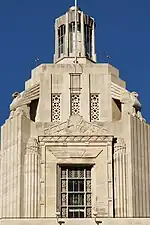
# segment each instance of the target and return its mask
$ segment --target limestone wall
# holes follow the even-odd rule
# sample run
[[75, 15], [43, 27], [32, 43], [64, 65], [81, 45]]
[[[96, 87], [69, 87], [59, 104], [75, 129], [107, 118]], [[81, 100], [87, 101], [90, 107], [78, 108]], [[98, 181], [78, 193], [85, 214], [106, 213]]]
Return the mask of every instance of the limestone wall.
[[132, 196], [133, 204], [133, 216], [136, 217], [149, 217], [150, 215], [150, 162], [150, 126], [136, 117], [131, 116], [131, 154], [132, 174], [132, 178], [133, 192]]
[[1, 217], [20, 217], [22, 214], [22, 201], [21, 199], [23, 195], [23, 158], [26, 142], [29, 137], [30, 133], [30, 124], [29, 120], [25, 117], [19, 114], [18, 114], [13, 117], [5, 122], [1, 129], [1, 156], [0, 183], [1, 181], [0, 196]]
[[[95, 94], [99, 95], [98, 100], [98, 116], [101, 122], [112, 121], [112, 97], [115, 98], [120, 99], [120, 94], [123, 89], [124, 91], [124, 83], [119, 77], [119, 71], [115, 68], [107, 64], [79, 64], [75, 69], [75, 66], [71, 64], [63, 64], [65, 65], [57, 64], [47, 64], [41, 65], [32, 71], [31, 79], [27, 81], [25, 85], [25, 89], [28, 89], [32, 87], [36, 84], [40, 84], [40, 92], [39, 103], [37, 111], [36, 122], [51, 122], [52, 116], [52, 94], [58, 94], [60, 97], [60, 115], [60, 121], [62, 122], [67, 120], [71, 113], [71, 107], [70, 103], [71, 101], [70, 97], [71, 87], [70, 74], [74, 73], [81, 74], [80, 79], [78, 90], [76, 94], [80, 94], [79, 101], [80, 114], [85, 120], [90, 121], [90, 103], [90, 94]], [[112, 81], [112, 76], [116, 78]]]

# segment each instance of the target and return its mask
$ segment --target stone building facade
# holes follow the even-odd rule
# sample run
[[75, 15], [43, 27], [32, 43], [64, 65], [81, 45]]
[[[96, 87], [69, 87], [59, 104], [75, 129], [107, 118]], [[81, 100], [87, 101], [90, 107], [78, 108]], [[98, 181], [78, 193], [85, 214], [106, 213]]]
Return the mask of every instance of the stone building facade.
[[[55, 20], [55, 52], [53, 64], [42, 64], [32, 70], [31, 77], [25, 84], [25, 89], [22, 93], [15, 92], [10, 107], [10, 115], [1, 129], [1, 156], [0, 179], [0, 207], [1, 223], [8, 224], [46, 223], [53, 224], [59, 223], [75, 224], [85, 223], [91, 224], [95, 223], [114, 224], [150, 224], [149, 219], [141, 220], [140, 218], [146, 218], [150, 217], [150, 135], [150, 128], [142, 116], [140, 103], [136, 92], [129, 92], [126, 88], [126, 84], [119, 76], [119, 70], [108, 64], [97, 63], [95, 51], [95, 22], [93, 18], [86, 15], [77, 7], [77, 64], [74, 63], [75, 48], [75, 7], [71, 7], [66, 14]], [[140, 219], [126, 219], [128, 218], [138, 218]]]

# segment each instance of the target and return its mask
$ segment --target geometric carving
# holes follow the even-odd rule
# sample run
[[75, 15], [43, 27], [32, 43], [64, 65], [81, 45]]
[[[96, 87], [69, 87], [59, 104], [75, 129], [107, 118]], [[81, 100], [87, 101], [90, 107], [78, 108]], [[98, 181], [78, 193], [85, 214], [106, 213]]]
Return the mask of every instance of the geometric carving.
[[99, 94], [90, 94], [90, 101], [91, 109], [91, 113], [90, 118], [91, 116], [91, 121], [99, 121], [99, 115], [100, 117], [99, 113], [100, 109], [99, 100]]
[[73, 115], [80, 114], [80, 94], [71, 94], [71, 114]]
[[50, 136], [51, 135], [87, 135], [93, 135], [106, 134], [107, 130], [101, 125], [99, 125], [84, 121], [82, 117], [79, 115], [71, 115], [68, 120], [65, 122], [55, 125], [49, 127], [44, 130], [44, 135]]
[[41, 136], [39, 137], [39, 141], [44, 143], [45, 142], [58, 143], [59, 142], [63, 144], [64, 145], [68, 144], [67, 143], [73, 142], [77, 143], [75, 142], [84, 142], [86, 145], [86, 142], [88, 142], [87, 145], [90, 141], [90, 143], [95, 142], [109, 142], [111, 143], [113, 139], [113, 137], [111, 136], [103, 136], [97, 135], [89, 136], [85, 136], [81, 135], [79, 136], [71, 135], [73, 136], [65, 135], [63, 136], [59, 135], [61, 136], [56, 135], [58, 136], [54, 136], [50, 135], [52, 136]]
[[53, 122], [60, 121], [60, 94], [52, 94], [52, 120]]

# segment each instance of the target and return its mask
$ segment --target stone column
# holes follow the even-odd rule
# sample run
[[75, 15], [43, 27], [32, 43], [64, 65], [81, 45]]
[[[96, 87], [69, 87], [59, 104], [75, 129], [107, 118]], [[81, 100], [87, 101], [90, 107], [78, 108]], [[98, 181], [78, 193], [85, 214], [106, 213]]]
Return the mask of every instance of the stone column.
[[108, 194], [107, 192], [108, 198], [108, 217], [113, 217], [114, 200], [113, 195], [113, 168], [112, 153], [112, 142], [113, 138], [112, 137], [108, 137], [107, 140], [107, 190]]
[[95, 46], [95, 23], [93, 20], [93, 24], [92, 35], [92, 57], [93, 61], [96, 61]]
[[81, 13], [81, 41], [82, 51], [81, 56], [84, 57], [85, 57], [85, 41], [84, 28], [84, 15], [82, 11]]
[[65, 56], [68, 57], [69, 55], [68, 56], [69, 50], [69, 16], [67, 12], [66, 14], [66, 24], [65, 22], [66, 28], [65, 41]]
[[25, 212], [24, 216], [30, 218], [38, 217], [39, 216], [40, 200], [40, 160], [39, 147], [36, 139], [32, 138], [30, 138], [27, 144], [25, 157], [24, 180], [24, 212]]
[[115, 217], [127, 217], [127, 163], [126, 150], [126, 146], [123, 139], [119, 138], [117, 138], [117, 142], [114, 145], [114, 191], [115, 209]]
[[58, 59], [58, 26], [57, 21], [56, 19], [55, 26], [55, 49], [54, 60], [54, 64]]

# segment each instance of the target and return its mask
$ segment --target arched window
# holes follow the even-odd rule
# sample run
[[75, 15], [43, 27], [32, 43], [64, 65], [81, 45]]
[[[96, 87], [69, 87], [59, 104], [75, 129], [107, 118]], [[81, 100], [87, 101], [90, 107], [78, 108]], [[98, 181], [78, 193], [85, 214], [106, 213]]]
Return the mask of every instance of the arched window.
[[65, 25], [61, 25], [58, 29], [58, 57], [60, 57], [63, 52], [64, 54], [65, 48], [65, 34], [66, 32]]

